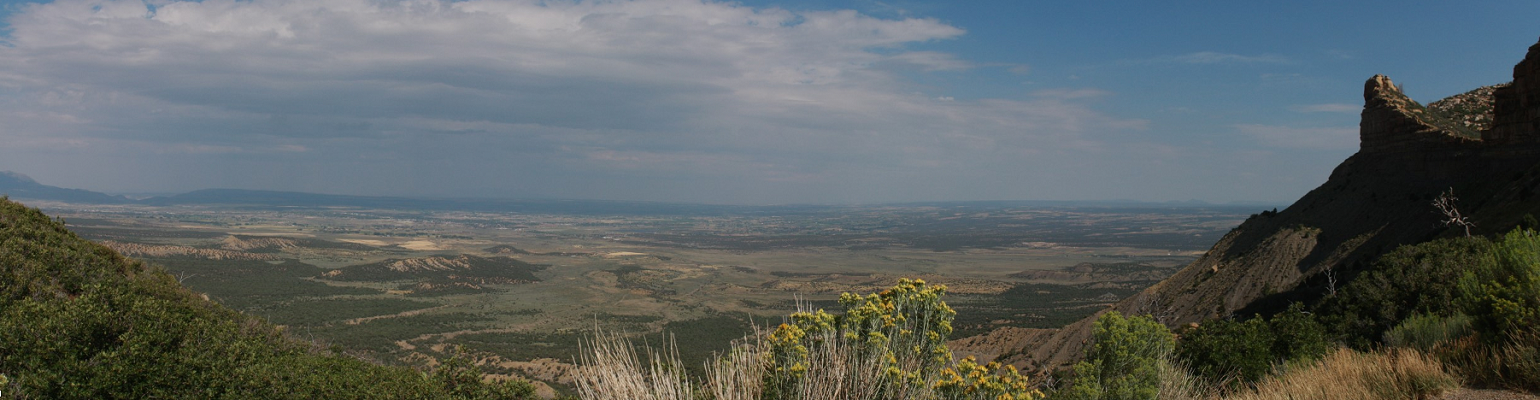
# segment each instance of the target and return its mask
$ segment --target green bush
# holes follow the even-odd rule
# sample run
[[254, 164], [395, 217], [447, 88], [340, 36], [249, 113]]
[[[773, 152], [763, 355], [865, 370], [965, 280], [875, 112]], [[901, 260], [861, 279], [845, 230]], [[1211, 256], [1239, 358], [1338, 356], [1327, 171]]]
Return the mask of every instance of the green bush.
[[1178, 356], [1191, 366], [1198, 375], [1216, 382], [1230, 380], [1254, 382], [1266, 375], [1275, 364], [1312, 361], [1323, 356], [1333, 348], [1324, 326], [1316, 321], [1314, 316], [1303, 311], [1303, 305], [1296, 303], [1283, 312], [1266, 319], [1258, 317], [1246, 321], [1222, 320], [1208, 322], [1184, 333], [1178, 347]]
[[[945, 293], [945, 286], [927, 284], [922, 280], [900, 279], [897, 285], [880, 293], [863, 296], [846, 293], [839, 299], [846, 311], [838, 316], [821, 310], [796, 312], [790, 316], [790, 322], [779, 325], [764, 341], [764, 358], [767, 362], [761, 376], [760, 399], [817, 399], [847, 396], [854, 398], [964, 400], [1027, 399], [1041, 398], [1041, 394], [1012, 367], [993, 363], [979, 365], [970, 358], [955, 362], [946, 344], [956, 313], [940, 299]], [[718, 372], [707, 376], [724, 376]]]
[[1314, 310], [1336, 338], [1351, 347], [1362, 350], [1372, 348], [1382, 340], [1386, 332], [1414, 314], [1452, 315], [1461, 290], [1459, 284], [1467, 268], [1480, 263], [1493, 245], [1489, 240], [1479, 237], [1459, 237], [1432, 241], [1414, 245], [1402, 246], [1382, 256], [1337, 291], [1336, 295], [1327, 298]]
[[1271, 369], [1273, 338], [1265, 321], [1258, 317], [1247, 321], [1223, 320], [1210, 321], [1184, 332], [1177, 348], [1177, 354], [1200, 376], [1216, 382], [1237, 379], [1250, 382], [1259, 379]]
[[1172, 352], [1175, 344], [1172, 333], [1163, 325], [1146, 316], [1124, 317], [1116, 311], [1111, 311], [1098, 318], [1094, 326], [1092, 341], [1086, 352], [1086, 358], [1074, 367], [1074, 378], [1060, 394], [1064, 399], [1089, 400], [1156, 399], [1161, 389], [1161, 364]]
[[880, 293], [863, 296], [847, 293], [841, 295], [840, 302], [845, 308], [844, 314], [836, 316], [822, 311], [793, 313], [789, 324], [782, 324], [771, 335], [769, 341], [772, 364], [766, 377], [764, 399], [788, 398], [790, 390], [808, 376], [810, 352], [823, 347], [822, 342], [836, 340], [855, 348], [858, 358], [868, 358], [875, 354], [884, 365], [883, 387], [879, 390], [890, 395], [912, 392], [927, 385], [953, 359], [945, 343], [952, 330], [951, 323], [956, 313], [940, 299], [945, 293], [945, 286], [928, 285], [922, 280], [902, 279], [897, 285]]
[[1533, 230], [1517, 229], [1505, 235], [1503, 240], [1494, 245], [1480, 262], [1467, 269], [1459, 280], [1460, 296], [1459, 302], [1464, 312], [1472, 317], [1472, 325], [1486, 342], [1496, 344], [1509, 340], [1517, 334], [1534, 332], [1540, 321], [1540, 236]]
[[1316, 320], [1312, 314], [1305, 312], [1302, 304], [1294, 303], [1284, 312], [1274, 315], [1269, 321], [1269, 328], [1274, 337], [1270, 355], [1274, 360], [1297, 361], [1312, 361], [1325, 355], [1335, 347], [1328, 337], [1326, 328]]
[[481, 383], [477, 370], [452, 363], [430, 376], [409, 368], [378, 366], [350, 357], [313, 349], [310, 343], [293, 340], [273, 325], [205, 300], [185, 288], [163, 270], [125, 258], [105, 247], [80, 239], [40, 212], [0, 199], [0, 374], [11, 382], [0, 386], [7, 398], [31, 399], [200, 398], [263, 399], [321, 398], [354, 399], [385, 398], [444, 399], [453, 398], [528, 397], [527, 385]]
[[1464, 337], [1471, 333], [1471, 318], [1463, 314], [1456, 314], [1448, 317], [1419, 314], [1406, 319], [1399, 325], [1386, 332], [1383, 343], [1388, 346], [1413, 348], [1426, 353], [1431, 352], [1439, 344]]

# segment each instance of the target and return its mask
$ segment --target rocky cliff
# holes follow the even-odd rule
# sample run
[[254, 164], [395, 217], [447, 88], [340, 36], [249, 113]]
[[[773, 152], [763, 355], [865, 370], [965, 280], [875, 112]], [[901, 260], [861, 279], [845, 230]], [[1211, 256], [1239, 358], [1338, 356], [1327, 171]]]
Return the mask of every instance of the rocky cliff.
[[[1454, 190], [1458, 208], [1476, 224], [1472, 234], [1507, 232], [1525, 216], [1540, 213], [1540, 127], [1540, 47], [1538, 43], [1515, 68], [1512, 84], [1493, 88], [1491, 100], [1469, 98], [1484, 93], [1478, 89], [1433, 111], [1406, 97], [1388, 77], [1377, 75], [1365, 82], [1365, 103], [1360, 126], [1360, 150], [1337, 167], [1326, 182], [1280, 212], [1253, 216], [1220, 240], [1210, 251], [1171, 277], [1109, 308], [1126, 313], [1147, 313], [1173, 328], [1211, 319], [1272, 312], [1294, 301], [1314, 301], [1353, 278], [1358, 270], [1382, 254], [1399, 246], [1465, 232], [1442, 224], [1442, 214], [1430, 204], [1442, 192]], [[1002, 360], [1044, 372], [1077, 360], [1096, 315], [1049, 334], [1036, 332], [1017, 349], [1005, 349]], [[1450, 103], [1476, 104], [1462, 109], [1485, 111], [1479, 104], [1491, 104], [1492, 115], [1449, 115]], [[1492, 121], [1490, 127], [1469, 121]]]

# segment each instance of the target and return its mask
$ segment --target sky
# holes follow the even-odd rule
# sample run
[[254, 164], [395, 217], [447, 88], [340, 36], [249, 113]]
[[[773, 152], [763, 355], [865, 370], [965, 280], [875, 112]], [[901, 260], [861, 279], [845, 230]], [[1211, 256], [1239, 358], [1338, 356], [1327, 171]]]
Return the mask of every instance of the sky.
[[0, 0], [0, 167], [52, 185], [117, 193], [175, 193], [211, 187], [424, 197], [570, 198], [735, 204], [848, 203], [990, 200], [1113, 200], [1289, 203], [1320, 184], [1340, 161], [1356, 152], [1364, 80], [1385, 73], [1422, 103], [1511, 79], [1512, 68], [1540, 36], [1540, 1], [1235, 2], [1231, 1], [977, 1], [436, 0], [58, 0], [49, 2]]

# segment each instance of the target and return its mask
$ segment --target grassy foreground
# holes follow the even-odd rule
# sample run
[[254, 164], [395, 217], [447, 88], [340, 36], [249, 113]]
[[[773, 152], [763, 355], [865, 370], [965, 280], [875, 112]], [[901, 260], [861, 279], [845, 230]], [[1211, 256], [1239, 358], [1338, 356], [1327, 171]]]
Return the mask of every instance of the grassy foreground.
[[[667, 345], [657, 348], [635, 346], [620, 335], [600, 334], [588, 344], [577, 375], [579, 398], [597, 400], [642, 399], [705, 399], [728, 400], [775, 399], [1118, 399], [1424, 399], [1460, 386], [1460, 380], [1436, 358], [1410, 348], [1363, 352], [1339, 347], [1320, 357], [1274, 365], [1273, 370], [1255, 382], [1237, 382], [1235, 375], [1219, 380], [1194, 375], [1173, 350], [1174, 334], [1147, 317], [1126, 318], [1111, 312], [1098, 321], [1095, 341], [1073, 375], [1060, 386], [1032, 384], [1009, 366], [978, 364], [971, 359], [953, 360], [945, 353], [944, 336], [910, 335], [908, 341], [884, 338], [928, 329], [915, 320], [945, 322], [944, 303], [933, 297], [925, 306], [889, 300], [894, 292], [940, 294], [945, 288], [910, 282], [869, 298], [848, 295], [846, 299], [875, 299], [847, 304], [849, 312], [837, 316], [818, 311], [801, 311], [775, 330], [752, 335], [706, 365], [703, 377], [684, 374], [675, 352]], [[879, 329], [861, 331], [864, 325]]]

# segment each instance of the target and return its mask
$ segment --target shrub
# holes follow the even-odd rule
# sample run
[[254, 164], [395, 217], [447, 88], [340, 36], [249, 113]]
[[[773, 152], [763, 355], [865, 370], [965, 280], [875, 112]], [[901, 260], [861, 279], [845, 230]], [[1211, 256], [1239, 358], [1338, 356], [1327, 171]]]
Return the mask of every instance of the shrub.
[[1063, 393], [1065, 399], [1155, 399], [1161, 392], [1161, 362], [1170, 355], [1175, 344], [1171, 332], [1163, 325], [1146, 316], [1126, 318], [1116, 311], [1111, 311], [1098, 318], [1094, 325], [1092, 341], [1086, 352], [1086, 359], [1075, 366], [1073, 380]]
[[1303, 311], [1303, 306], [1296, 302], [1285, 311], [1267, 319], [1258, 317], [1242, 322], [1231, 320], [1211, 321], [1184, 333], [1178, 348], [1178, 355], [1193, 368], [1198, 375], [1216, 382], [1230, 380], [1253, 383], [1268, 373], [1274, 364], [1297, 363], [1312, 361], [1328, 353], [1334, 345], [1328, 340], [1325, 327], [1316, 321], [1314, 316]]
[[992, 362], [984, 365], [977, 364], [971, 356], [960, 361], [954, 366], [942, 370], [942, 377], [934, 386], [935, 398], [939, 400], [1029, 400], [1043, 397], [1042, 393], [1034, 389], [1029, 379], [1020, 375], [1012, 366], [1001, 367], [999, 363]]
[[1456, 314], [1452, 316], [1444, 317], [1433, 315], [1418, 314], [1408, 318], [1394, 328], [1386, 332], [1383, 343], [1388, 346], [1413, 348], [1425, 352], [1431, 351], [1439, 344], [1469, 335], [1471, 331], [1471, 318], [1463, 314]]
[[990, 363], [981, 365], [970, 358], [955, 362], [945, 343], [955, 314], [941, 299], [946, 287], [902, 278], [894, 288], [864, 297], [846, 293], [840, 297], [846, 311], [839, 315], [802, 309], [768, 334], [755, 334], [745, 343], [706, 363], [703, 380], [697, 384], [679, 370], [677, 353], [666, 350], [644, 365], [624, 338], [600, 335], [583, 359], [577, 373], [580, 396], [585, 399], [652, 399], [697, 397], [716, 400], [781, 399], [834, 399], [1028, 400], [1043, 397], [1013, 367]]
[[408, 368], [381, 366], [315, 348], [312, 343], [291, 339], [275, 326], [203, 299], [181, 285], [162, 269], [127, 259], [105, 247], [81, 239], [44, 214], [0, 198], [0, 375], [10, 382], [0, 385], [5, 398], [87, 399], [106, 398], [230, 398], [255, 399], [322, 398], [410, 398], [425, 399], [517, 397], [527, 394], [518, 383], [502, 385], [481, 382], [478, 371], [455, 360], [432, 376]]
[[1265, 321], [1258, 317], [1247, 321], [1223, 320], [1211, 321], [1184, 332], [1177, 348], [1178, 356], [1190, 365], [1196, 374], [1215, 382], [1231, 380], [1254, 381], [1265, 375], [1271, 369], [1273, 338]]
[[925, 388], [952, 359], [945, 342], [951, 331], [955, 312], [940, 299], [945, 293], [945, 286], [928, 285], [922, 280], [901, 279], [894, 287], [879, 293], [862, 296], [846, 293], [841, 295], [840, 302], [845, 308], [845, 313], [837, 317], [822, 311], [793, 313], [790, 322], [779, 326], [769, 337], [771, 364], [766, 380], [765, 398], [770, 399], [783, 398], [782, 393], [805, 379], [811, 356], [810, 347], [836, 340], [848, 343], [858, 358], [876, 357], [882, 365], [883, 377], [878, 391], [887, 396], [899, 396]]
[[1351, 347], [1362, 350], [1372, 348], [1382, 340], [1386, 332], [1411, 316], [1419, 314], [1448, 315], [1455, 313], [1454, 305], [1460, 296], [1460, 282], [1465, 270], [1471, 266], [1480, 263], [1493, 244], [1489, 240], [1479, 237], [1458, 237], [1399, 247], [1376, 260], [1366, 269], [1338, 290], [1337, 295], [1327, 298], [1315, 309], [1334, 336]]
[[1273, 360], [1296, 361], [1311, 361], [1326, 355], [1334, 346], [1328, 339], [1325, 327], [1317, 321], [1313, 315], [1305, 312], [1302, 304], [1294, 303], [1284, 312], [1277, 314], [1270, 318], [1269, 325], [1273, 338], [1271, 354]]
[[1497, 344], [1512, 338], [1515, 333], [1533, 332], [1540, 320], [1540, 236], [1533, 230], [1517, 229], [1505, 235], [1502, 241], [1494, 245], [1481, 262], [1466, 270], [1459, 281], [1460, 301], [1463, 311], [1472, 317], [1472, 325], [1488, 343]]

